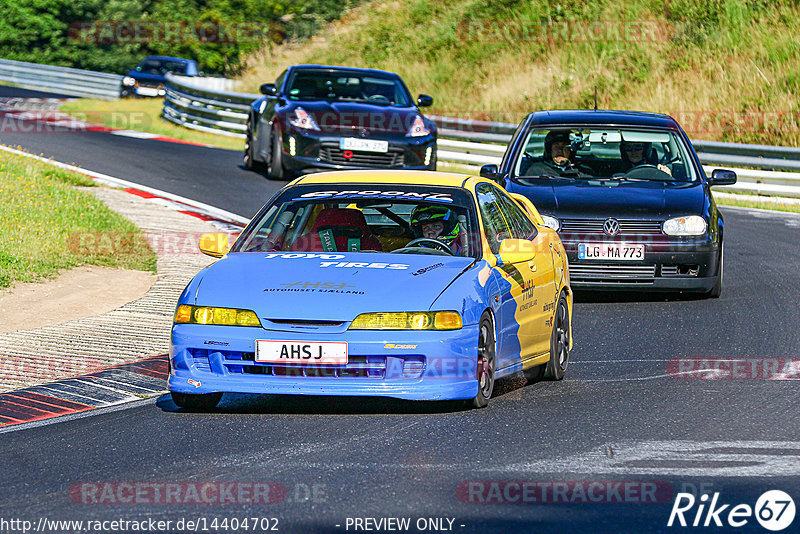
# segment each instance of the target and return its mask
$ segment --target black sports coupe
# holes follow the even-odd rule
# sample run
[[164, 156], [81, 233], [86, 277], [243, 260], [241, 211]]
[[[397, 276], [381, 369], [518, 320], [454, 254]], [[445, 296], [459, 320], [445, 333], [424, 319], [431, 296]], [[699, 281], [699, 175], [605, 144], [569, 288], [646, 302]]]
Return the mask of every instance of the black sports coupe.
[[397, 169], [436, 170], [436, 125], [423, 116], [418, 107], [431, 106], [433, 99], [427, 95], [419, 95], [415, 102], [401, 78], [397, 74], [380, 70], [314, 65], [295, 65], [283, 72], [274, 83], [262, 84], [261, 91], [264, 96], [252, 102], [249, 111], [244, 159], [245, 168], [265, 172], [270, 179], [289, 179], [299, 174], [321, 170], [354, 169]]
[[560, 110], [532, 112], [519, 125], [499, 165], [483, 165], [480, 175], [495, 179], [509, 191], [529, 198], [540, 211], [547, 225], [558, 232], [567, 251], [572, 286], [602, 289], [648, 289], [699, 292], [718, 298], [722, 289], [724, 220], [714, 201], [710, 186], [735, 184], [737, 175], [731, 170], [716, 169], [707, 177], [687, 136], [675, 120], [666, 115], [623, 111]]

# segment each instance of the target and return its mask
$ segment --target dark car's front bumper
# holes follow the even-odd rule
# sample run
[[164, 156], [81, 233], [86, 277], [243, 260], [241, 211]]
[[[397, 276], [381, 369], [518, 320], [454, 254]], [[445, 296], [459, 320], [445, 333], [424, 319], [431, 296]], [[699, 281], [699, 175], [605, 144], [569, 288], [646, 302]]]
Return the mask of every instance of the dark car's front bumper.
[[388, 141], [388, 152], [384, 153], [360, 151], [352, 151], [351, 158], [346, 158], [343, 150], [339, 148], [341, 139], [356, 135], [340, 135], [292, 128], [282, 134], [281, 143], [283, 152], [282, 157], [285, 170], [296, 174], [318, 170], [390, 169], [427, 170], [436, 170], [436, 138], [433, 134], [417, 137], [408, 137], [403, 134], [372, 134], [368, 139]]
[[[596, 236], [582, 236], [560, 235], [568, 256], [571, 285], [576, 288], [588, 288], [606, 290], [652, 290], [708, 292], [716, 285], [719, 267], [720, 245], [716, 239], [708, 234], [697, 237], [686, 237], [654, 236], [636, 239], [628, 238], [612, 238]], [[578, 258], [578, 243], [616, 243], [645, 244], [645, 256], [643, 260], [634, 261], [616, 260], [587, 260]]]

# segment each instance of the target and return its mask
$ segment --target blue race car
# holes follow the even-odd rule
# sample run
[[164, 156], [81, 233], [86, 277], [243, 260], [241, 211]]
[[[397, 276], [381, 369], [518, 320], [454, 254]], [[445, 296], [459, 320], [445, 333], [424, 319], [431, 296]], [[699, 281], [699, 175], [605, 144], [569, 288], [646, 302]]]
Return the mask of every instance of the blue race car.
[[423, 171], [346, 171], [308, 175], [291, 182], [263, 207], [228, 250], [227, 234], [205, 234], [199, 246], [204, 253], [223, 258], [199, 273], [180, 295], [171, 336], [169, 388], [178, 407], [210, 409], [218, 404], [223, 392], [286, 394], [387, 396], [413, 400], [471, 399], [476, 407], [486, 406], [498, 378], [523, 370], [532, 378], [563, 379], [571, 346], [571, 295], [565, 251], [555, 231], [546, 227], [533, 205], [523, 197], [513, 197], [485, 178]]

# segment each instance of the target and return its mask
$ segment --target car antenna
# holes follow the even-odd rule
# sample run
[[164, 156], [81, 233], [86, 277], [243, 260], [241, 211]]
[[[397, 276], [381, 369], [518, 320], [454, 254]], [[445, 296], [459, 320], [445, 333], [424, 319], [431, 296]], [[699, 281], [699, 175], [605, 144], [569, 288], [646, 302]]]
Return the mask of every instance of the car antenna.
[[594, 89], [594, 111], [597, 111], [598, 108], [597, 103], [597, 87], [595, 84]]

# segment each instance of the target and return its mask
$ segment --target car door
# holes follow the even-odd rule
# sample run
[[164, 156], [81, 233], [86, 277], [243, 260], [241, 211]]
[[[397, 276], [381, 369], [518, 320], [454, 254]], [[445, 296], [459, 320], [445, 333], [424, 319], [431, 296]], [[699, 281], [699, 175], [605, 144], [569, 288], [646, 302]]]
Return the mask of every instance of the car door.
[[[538, 355], [542, 352], [541, 329], [537, 323], [540, 316], [540, 303], [537, 291], [542, 292], [535, 283], [536, 274], [540, 268], [535, 260], [508, 264], [498, 264], [494, 270], [497, 274], [500, 290], [500, 317], [497, 322], [498, 348], [498, 369], [517, 363]], [[498, 188], [483, 181], [476, 186], [476, 191], [484, 233], [492, 253], [498, 254], [501, 242], [508, 238], [528, 239], [535, 232], [535, 228], [516, 205]], [[520, 215], [529, 225], [529, 234], [525, 236], [524, 224], [519, 221]]]
[[284, 71], [278, 78], [275, 83], [276, 88], [278, 91], [278, 95], [265, 95], [265, 100], [263, 108], [259, 111], [252, 134], [255, 152], [258, 160], [266, 162], [271, 159], [272, 143], [272, 127], [276, 112], [276, 108], [280, 101], [280, 93], [287, 71]]

